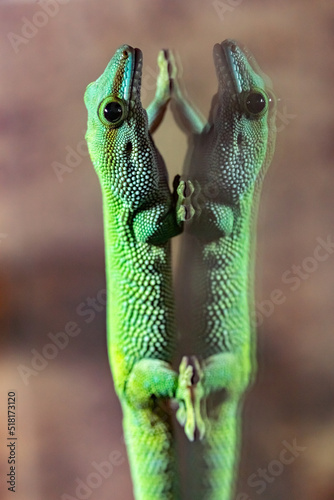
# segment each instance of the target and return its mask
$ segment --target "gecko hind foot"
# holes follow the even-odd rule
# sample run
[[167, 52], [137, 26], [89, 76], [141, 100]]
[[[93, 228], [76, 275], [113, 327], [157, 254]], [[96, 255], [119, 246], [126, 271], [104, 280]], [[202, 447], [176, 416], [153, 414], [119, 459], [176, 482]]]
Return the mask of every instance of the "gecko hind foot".
[[203, 439], [205, 432], [205, 425], [206, 419], [204, 405], [205, 405], [204, 394], [204, 388], [202, 383], [203, 377], [203, 371], [197, 358], [193, 356], [190, 358], [184, 355], [179, 368], [179, 377], [178, 388], [176, 394], [176, 398], [179, 404], [179, 409], [177, 410], [176, 417], [181, 426], [184, 427], [185, 433], [190, 441], [194, 441], [196, 438]]

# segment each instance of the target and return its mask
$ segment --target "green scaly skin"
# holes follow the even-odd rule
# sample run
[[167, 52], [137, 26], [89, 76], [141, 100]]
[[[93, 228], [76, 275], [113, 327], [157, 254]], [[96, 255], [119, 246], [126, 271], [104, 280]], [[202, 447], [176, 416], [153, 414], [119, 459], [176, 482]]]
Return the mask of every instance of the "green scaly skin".
[[121, 402], [124, 418], [123, 423], [136, 500], [167, 500], [177, 498], [176, 460], [173, 436], [167, 402], [175, 395], [179, 375], [171, 369], [170, 363], [175, 347], [174, 302], [173, 297], [169, 239], [182, 231], [182, 222], [176, 218], [175, 199], [169, 189], [165, 165], [149, 134], [160, 122], [170, 97], [167, 62], [162, 51], [158, 60], [160, 71], [156, 96], [147, 113], [142, 107], [140, 97], [142, 58], [140, 50], [124, 45], [117, 50], [101, 77], [87, 87], [85, 101], [88, 112], [88, 128], [86, 136], [90, 155], [101, 184], [103, 200], [107, 286], [107, 330], [108, 350], [116, 391]]
[[275, 139], [275, 104], [268, 80], [261, 72], [251, 55], [230, 39], [214, 46], [214, 59], [218, 80], [218, 93], [213, 99], [208, 125], [204, 124], [182, 94], [176, 78], [174, 82], [174, 112], [183, 129], [192, 133], [185, 174], [195, 187], [190, 199], [196, 215], [186, 224], [176, 290], [176, 303], [183, 305], [177, 313], [178, 326], [181, 332], [181, 351], [185, 356], [181, 365], [181, 380], [177, 395], [181, 401], [177, 419], [185, 428], [189, 439], [203, 438], [192, 443], [182, 440], [180, 448], [186, 468], [182, 500], [231, 500], [239, 454], [240, 416], [242, 397], [255, 373], [255, 341], [251, 323], [255, 222], [259, 195], [264, 175], [271, 161]]

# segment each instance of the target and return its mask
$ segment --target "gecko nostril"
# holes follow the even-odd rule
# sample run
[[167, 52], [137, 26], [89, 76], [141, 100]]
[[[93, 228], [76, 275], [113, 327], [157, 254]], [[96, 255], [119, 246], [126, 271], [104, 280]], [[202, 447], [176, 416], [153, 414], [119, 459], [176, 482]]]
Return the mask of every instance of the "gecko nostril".
[[131, 155], [132, 151], [132, 144], [130, 140], [126, 145], [126, 153], [127, 155]]
[[237, 137], [237, 143], [239, 147], [242, 143], [243, 138], [241, 133], [239, 133]]

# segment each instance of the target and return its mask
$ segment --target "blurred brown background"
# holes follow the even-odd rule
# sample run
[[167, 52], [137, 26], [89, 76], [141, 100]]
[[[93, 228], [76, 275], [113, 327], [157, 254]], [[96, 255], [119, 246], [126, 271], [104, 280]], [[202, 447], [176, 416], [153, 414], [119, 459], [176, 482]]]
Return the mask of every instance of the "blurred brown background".
[[[8, 470], [6, 441], [7, 393], [15, 389], [17, 406], [17, 500], [133, 499], [122, 433], [120, 408], [114, 392], [106, 354], [104, 296], [104, 252], [100, 188], [83, 142], [86, 120], [83, 96], [86, 85], [98, 77], [118, 46], [124, 42], [144, 50], [143, 99], [145, 107], [153, 96], [157, 53], [162, 46], [176, 49], [183, 63], [183, 77], [190, 96], [205, 115], [217, 86], [211, 54], [213, 44], [231, 36], [249, 47], [264, 72], [272, 78], [279, 101], [277, 151], [264, 185], [258, 228], [257, 297], [259, 353], [259, 380], [245, 401], [242, 456], [236, 500], [315, 500], [334, 500], [334, 320], [333, 295], [334, 289], [333, 206], [333, 3], [329, 1], [262, 1], [252, 0], [194, 1], [52, 1], [39, 3], [0, 1], [1, 65], [0, 102], [0, 260], [1, 325], [0, 404], [0, 498], [13, 498], [5, 483]], [[169, 113], [155, 137], [172, 177], [181, 170], [187, 143]], [[71, 330], [78, 334], [68, 338], [68, 345], [57, 348], [49, 335]], [[296, 442], [298, 447], [292, 462], [281, 466], [282, 449]], [[103, 477], [97, 471], [98, 463], [113, 463]], [[276, 289], [280, 290], [281, 304], [272, 304]], [[267, 479], [260, 479], [259, 469], [267, 469]], [[36, 359], [44, 350], [50, 360]]]

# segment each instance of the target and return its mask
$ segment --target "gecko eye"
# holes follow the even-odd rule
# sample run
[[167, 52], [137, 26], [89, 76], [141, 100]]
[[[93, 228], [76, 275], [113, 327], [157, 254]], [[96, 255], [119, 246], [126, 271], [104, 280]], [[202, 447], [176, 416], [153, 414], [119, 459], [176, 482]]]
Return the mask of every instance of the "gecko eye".
[[105, 107], [103, 111], [104, 115], [104, 116], [108, 122], [113, 123], [118, 122], [122, 115], [122, 108], [119, 102], [109, 102]]
[[268, 105], [268, 97], [264, 92], [259, 89], [253, 89], [245, 95], [244, 102], [245, 108], [248, 114], [252, 117], [257, 118], [262, 116], [267, 111]]
[[126, 106], [124, 102], [117, 98], [112, 96], [109, 96], [100, 103], [99, 110], [99, 117], [102, 123], [107, 126], [114, 128], [121, 126], [124, 121], [126, 112]]

